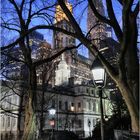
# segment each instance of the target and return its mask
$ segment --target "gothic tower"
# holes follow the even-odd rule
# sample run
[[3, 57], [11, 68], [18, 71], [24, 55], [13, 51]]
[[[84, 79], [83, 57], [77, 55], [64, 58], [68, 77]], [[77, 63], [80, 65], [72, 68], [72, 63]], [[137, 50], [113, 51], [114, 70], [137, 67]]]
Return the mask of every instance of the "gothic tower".
[[[60, 32], [56, 31], [54, 31], [53, 34], [53, 48], [57, 48], [66, 47], [70, 45], [75, 45], [75, 38], [72, 37]], [[72, 27], [69, 22], [67, 17], [61, 8], [60, 5], [56, 5], [56, 7], [55, 18], [54, 23], [56, 27], [59, 27], [71, 32], [74, 32]], [[66, 5], [72, 14], [72, 5], [65, 0]]]

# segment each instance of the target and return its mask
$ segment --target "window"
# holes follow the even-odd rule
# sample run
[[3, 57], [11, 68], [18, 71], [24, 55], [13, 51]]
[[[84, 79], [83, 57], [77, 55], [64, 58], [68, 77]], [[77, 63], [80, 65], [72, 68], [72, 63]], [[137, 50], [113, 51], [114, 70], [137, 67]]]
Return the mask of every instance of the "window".
[[86, 92], [89, 93], [89, 89], [87, 87]]
[[72, 128], [74, 128], [74, 120], [72, 120]]
[[16, 104], [17, 104], [17, 96], [14, 96], [13, 99], [13, 103]]
[[3, 129], [5, 125], [5, 119], [3, 115], [2, 117], [2, 125]]
[[65, 105], [65, 110], [68, 110], [68, 102], [66, 100]]
[[80, 120], [78, 121], [79, 127], [80, 129], [82, 126], [82, 121]]
[[72, 111], [76, 110], [74, 108], [74, 103], [71, 103], [71, 111]]
[[81, 108], [81, 102], [78, 102], [78, 108]]
[[10, 117], [8, 115], [7, 120], [7, 127], [10, 127]]
[[81, 102], [78, 102], [78, 111], [82, 110], [81, 109]]
[[16, 119], [14, 118], [12, 118], [12, 127], [15, 127], [16, 123]]
[[62, 109], [62, 101], [59, 101], [59, 109]]
[[11, 108], [11, 100], [10, 96], [7, 100], [7, 107], [10, 108]]
[[96, 112], [96, 100], [94, 100], [93, 103], [93, 111]]
[[59, 122], [59, 124], [58, 122], [60, 129], [62, 126], [62, 119], [60, 117]]
[[74, 106], [74, 103], [71, 103], [71, 106]]
[[89, 110], [91, 110], [91, 102], [89, 100], [88, 104], [89, 106]]
[[89, 118], [87, 121], [88, 128], [89, 127], [91, 126], [91, 122]]
[[93, 128], [95, 126], [95, 122], [96, 122], [94, 118], [93, 120]]
[[91, 91], [92, 95], [94, 95], [95, 96], [93, 88]]

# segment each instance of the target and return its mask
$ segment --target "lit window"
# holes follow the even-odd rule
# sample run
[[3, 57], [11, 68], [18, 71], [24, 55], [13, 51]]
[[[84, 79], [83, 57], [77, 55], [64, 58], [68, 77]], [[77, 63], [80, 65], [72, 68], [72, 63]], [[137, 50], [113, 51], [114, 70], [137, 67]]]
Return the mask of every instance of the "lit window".
[[78, 106], [78, 110], [82, 109], [81, 108], [81, 103], [79, 101]]
[[71, 111], [74, 111], [74, 103], [72, 103], [71, 106]]

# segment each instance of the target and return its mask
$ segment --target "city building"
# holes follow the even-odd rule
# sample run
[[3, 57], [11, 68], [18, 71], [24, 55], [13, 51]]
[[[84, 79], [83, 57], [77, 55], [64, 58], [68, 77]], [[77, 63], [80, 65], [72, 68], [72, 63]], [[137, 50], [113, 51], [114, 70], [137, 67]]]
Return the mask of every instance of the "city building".
[[[94, 128], [96, 124], [100, 119], [100, 106], [99, 97], [98, 93], [93, 85], [86, 85], [82, 84], [80, 85], [74, 85], [73, 87], [67, 86], [56, 87], [50, 90], [46, 95], [50, 97], [52, 95], [54, 96], [53, 97], [48, 108], [48, 110], [52, 107], [56, 109], [56, 113], [55, 116], [51, 116], [48, 111], [48, 114], [46, 114], [45, 124], [44, 130], [47, 129], [52, 129], [52, 127], [50, 124], [51, 119], [54, 118], [55, 124], [53, 128], [54, 129], [60, 131], [66, 130], [75, 132], [77, 134], [81, 137], [87, 137], [91, 135]], [[103, 97], [103, 101], [104, 111], [104, 115], [111, 115], [111, 104], [109, 100], [109, 92], [105, 90]]]
[[[79, 54], [76, 49], [64, 52], [61, 56], [56, 59], [49, 65], [48, 63], [41, 66], [37, 71], [37, 78], [38, 88], [37, 86], [38, 97], [40, 100], [40, 96], [45, 96], [46, 109], [43, 113], [45, 117], [43, 130], [46, 131], [52, 129], [61, 131], [65, 130], [72, 131], [76, 133], [82, 137], [87, 137], [91, 135], [94, 128], [96, 124], [100, 118], [100, 114], [99, 99], [98, 92], [91, 81], [92, 81], [92, 74], [90, 69], [91, 67], [92, 61], [89, 59]], [[37, 32], [33, 32], [30, 36], [30, 46], [32, 49], [32, 58], [34, 61], [46, 58], [51, 55], [58, 51], [62, 48], [75, 45], [75, 38], [64, 34], [54, 30], [53, 35], [53, 48], [51, 48], [51, 45], [45, 41], [43, 35]], [[73, 29], [70, 24], [66, 16], [63, 12], [59, 5], [57, 5], [56, 9], [54, 25], [65, 29], [73, 32]], [[9, 114], [5, 114], [4, 110], [2, 108], [1, 112], [2, 118], [6, 118], [5, 123], [1, 124], [3, 128], [1, 133], [13, 133], [13, 131], [18, 131], [18, 117], [16, 118], [15, 122], [15, 127], [12, 127], [12, 123], [13, 116], [9, 116]], [[19, 90], [15, 92], [21, 95], [26, 88], [22, 80], [26, 79], [28, 75], [28, 71], [26, 65], [16, 65], [13, 61], [14, 67], [11, 65], [9, 66], [13, 70], [6, 71], [9, 76], [13, 71], [14, 73], [17, 66], [21, 72], [19, 76], [23, 75], [23, 78], [18, 81], [20, 83]], [[20, 104], [24, 105], [25, 101], [20, 102], [22, 98], [19, 96], [16, 96], [16, 102], [15, 99], [13, 89], [8, 88], [7, 91], [3, 91], [4, 96], [6, 93], [7, 95], [3, 101], [3, 106], [7, 105], [7, 100], [11, 104], [16, 104], [18, 108]], [[103, 105], [104, 107], [104, 115], [111, 115], [111, 105], [110, 100], [109, 90], [105, 90], [104, 93]], [[44, 84], [42, 81], [43, 76], [43, 72], [48, 72], [48, 64], [52, 75], [48, 75], [50, 76], [49, 83], [46, 78]], [[56, 115], [52, 117], [49, 113], [49, 109], [53, 107], [56, 109]], [[72, 13], [72, 5], [65, 1], [66, 4]], [[97, 32], [101, 30], [104, 34], [104, 26], [100, 26], [100, 29], [97, 28]], [[55, 120], [53, 128], [50, 124], [51, 119]], [[40, 88], [42, 83], [45, 87], [44, 91]], [[8, 110], [14, 112], [9, 105]], [[23, 124], [23, 116], [20, 123]], [[19, 107], [18, 111], [16, 108], [17, 113], [19, 113]], [[38, 108], [40, 112], [39, 102]], [[39, 93], [44, 92], [44, 95]], [[100, 5], [102, 8], [101, 0]], [[21, 130], [23, 130], [22, 127], [21, 125]], [[97, 35], [98, 38], [101, 37]], [[17, 75], [13, 74], [15, 77]], [[8, 124], [6, 123], [8, 119]], [[3, 86], [4, 88], [7, 86]]]
[[[84, 83], [88, 83], [91, 79], [92, 76], [91, 73], [90, 69], [91, 61], [87, 58], [79, 54], [78, 53], [77, 49], [75, 49], [68, 51], [64, 52], [63, 57], [64, 60], [65, 58], [66, 63], [64, 64], [69, 66], [65, 66], [69, 68], [65, 69], [65, 75], [69, 70], [69, 76], [67, 76], [67, 82], [69, 77], [72, 83], [72, 80], [74, 84], [79, 83], [79, 84]], [[53, 34], [53, 48], [56, 49], [67, 47], [74, 46], [76, 45], [76, 39], [73, 37], [67, 35], [63, 33], [56, 31], [54, 31]], [[60, 27], [68, 31], [74, 32], [72, 27], [69, 22], [66, 16], [58, 4], [56, 7], [55, 18], [54, 25], [58, 27]], [[71, 12], [72, 14], [72, 5], [67, 1], [65, 1], [66, 5]], [[61, 71], [59, 67], [59, 71], [57, 67], [57, 69], [55, 73], [59, 76], [60, 70], [62, 74], [64, 71], [63, 67]], [[58, 85], [58, 80], [56, 77], [56, 81], [55, 84]], [[61, 56], [59, 58], [61, 61]]]
[[[90, 9], [90, 5], [88, 5], [87, 23], [87, 31], [89, 34], [89, 38], [98, 49], [99, 49], [103, 46], [100, 45], [100, 41], [106, 38], [106, 25], [98, 20], [98, 19], [94, 14], [91, 8]], [[92, 0], [94, 4], [94, 5], [99, 13], [104, 16], [105, 14], [103, 3], [103, 1], [101, 0]], [[94, 56], [89, 52], [89, 59], [94, 60]]]
[[[45, 88], [44, 94], [45, 98], [45, 111], [43, 111], [45, 118], [43, 130], [46, 131], [52, 129], [50, 122], [53, 117], [55, 121], [53, 129], [57, 130], [61, 131], [65, 130], [72, 131], [79, 135], [81, 137], [87, 137], [91, 135], [94, 128], [96, 124], [100, 118], [99, 97], [95, 88], [92, 82], [92, 75], [90, 69], [90, 60], [81, 55], [77, 54], [77, 58], [71, 65], [67, 63], [66, 58], [64, 54], [62, 54], [57, 64], [58, 64], [55, 70], [55, 77], [54, 75], [55, 82], [55, 86], [48, 86], [48, 82]], [[4, 88], [8, 88], [6, 92], [4, 89], [2, 99], [4, 95], [7, 95], [3, 101], [3, 108], [1, 111], [2, 118], [5, 118], [5, 124], [0, 124], [3, 129], [1, 131], [1, 137], [11, 137], [11, 135], [15, 136], [18, 131], [19, 124], [21, 123], [20, 130], [23, 131], [24, 112], [22, 110], [22, 116], [19, 122], [19, 117], [15, 117], [15, 125], [13, 128], [13, 116], [10, 115], [16, 111], [17, 115], [20, 111], [20, 105], [25, 105], [26, 100], [15, 94], [18, 93], [18, 95], [26, 95], [22, 92], [26, 90], [25, 83], [21, 80], [17, 81], [13, 81], [13, 85], [18, 85], [11, 88], [3, 85]], [[104, 97], [108, 97], [108, 98], [103, 99], [104, 111], [104, 115], [111, 115], [111, 104], [109, 100], [109, 95], [109, 91], [106, 90]], [[41, 87], [42, 87], [41, 71], [38, 69], [37, 71], [38, 87], [37, 91], [38, 95], [38, 100], [44, 95], [40, 94], [43, 92]], [[4, 108], [7, 103], [7, 100], [9, 104], [15, 104], [17, 108], [15, 109], [10, 107], [6, 108], [11, 111], [5, 114]], [[49, 109], [53, 106], [56, 110], [56, 115], [52, 116], [49, 113]], [[29, 74], [26, 71], [25, 64], [21, 68], [23, 67], [22, 74], [24, 74], [24, 78], [27, 76], [26, 73]], [[42, 51], [38, 48], [35, 55], [34, 60], [36, 60], [39, 52], [39, 56]], [[48, 44], [47, 46], [47, 51], [51, 49]], [[40, 110], [40, 105], [38, 102], [38, 110]], [[8, 129], [7, 126], [7, 118], [10, 125], [8, 123]], [[44, 70], [48, 69], [44, 65]], [[8, 71], [9, 74], [12, 71]], [[18, 84], [14, 84], [14, 83], [18, 82]], [[16, 101], [14, 98], [16, 95]], [[43, 46], [46, 48], [46, 45]], [[40, 47], [45, 43], [42, 44]], [[41, 69], [42, 71], [42, 66]]]
[[6, 139], [11, 138], [11, 139], [15, 137], [15, 134], [16, 136], [18, 132], [19, 120], [19, 113], [20, 99], [19, 90], [22, 90], [19, 87], [19, 85], [6, 81], [1, 81], [1, 94], [0, 98], [1, 102], [0, 117], [0, 134], [1, 140], [5, 140]]
[[[115, 67], [116, 71], [118, 70], [117, 65], [118, 60], [120, 51], [120, 44], [112, 38], [113, 34], [112, 35], [112, 30], [111, 26], [108, 25], [104, 23], [99, 22], [98, 18], [95, 16], [92, 10], [88, 4], [87, 26], [87, 28], [89, 32], [89, 39], [91, 39], [91, 40], [103, 55], [110, 64], [114, 67]], [[109, 89], [111, 93], [118, 93], [119, 95], [119, 91], [117, 86], [114, 82], [110, 77], [111, 76], [107, 75], [106, 88], [108, 88]], [[105, 12], [102, 0], [92, 0], [94, 4], [94, 5], [99, 13], [103, 16], [105, 16]], [[89, 59], [93, 61], [95, 59], [93, 55], [89, 52]]]
[[[82, 84], [80, 85], [76, 84], [78, 85], [68, 86], [70, 85], [65, 86], [61, 86], [49, 87], [45, 88], [45, 92], [44, 96], [45, 102], [43, 112], [45, 120], [44, 121], [44, 125], [43, 130], [46, 131], [53, 129], [55, 130], [62, 131], [66, 130], [68, 131], [72, 131], [77, 134], [81, 137], [87, 137], [91, 135], [94, 128], [96, 124], [100, 119], [100, 105], [99, 96], [97, 90], [94, 86], [93, 84]], [[23, 99], [22, 106], [25, 104], [26, 100], [25, 100], [15, 93], [17, 93], [22, 94], [18, 92], [21, 91], [20, 85], [19, 81], [14, 88], [10, 90], [10, 89], [6, 87], [7, 86], [3, 84], [3, 90], [2, 94], [1, 99], [3, 98], [1, 106], [2, 106], [1, 113], [1, 121], [0, 125], [1, 131], [1, 137], [5, 138], [7, 137], [11, 137], [11, 136], [15, 137], [18, 132], [19, 128], [18, 128], [20, 123], [20, 131], [23, 131], [24, 111], [24, 109], [20, 112], [19, 112], [21, 101], [21, 99]], [[109, 98], [110, 98], [109, 91], [105, 89], [103, 97], [104, 116], [110, 116], [111, 114], [111, 104]], [[53, 117], [50, 113], [49, 115], [49, 110], [53, 107], [56, 111], [56, 113]], [[40, 90], [40, 86], [39, 85], [37, 90], [38, 96], [38, 100], [42, 94], [42, 90]], [[40, 106], [40, 101], [39, 99], [37, 105], [38, 112], [39, 116], [41, 111]], [[54, 126], [50, 126], [50, 122], [53, 118], [54, 120]], [[19, 121], [18, 115], [19, 117], [19, 113], [21, 113], [21, 117]], [[39, 123], [40, 125], [40, 119], [39, 121], [38, 119]], [[24, 87], [25, 91], [26, 87]]]

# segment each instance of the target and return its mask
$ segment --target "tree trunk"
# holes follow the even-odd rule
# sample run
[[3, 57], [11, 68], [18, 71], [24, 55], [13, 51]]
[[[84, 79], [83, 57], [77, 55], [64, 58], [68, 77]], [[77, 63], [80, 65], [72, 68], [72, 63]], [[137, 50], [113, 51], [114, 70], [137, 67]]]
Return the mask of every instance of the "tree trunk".
[[130, 91], [128, 86], [122, 81], [121, 81], [117, 83], [121, 92], [122, 95], [128, 108], [131, 118], [131, 123], [132, 131], [135, 132], [139, 132], [139, 113], [138, 108], [132, 93]]
[[23, 109], [22, 110], [23, 103], [23, 92], [20, 98], [20, 103], [18, 111], [19, 112], [17, 125], [18, 133], [19, 138], [21, 134], [21, 119], [22, 115], [23, 111], [22, 113]]
[[29, 99], [26, 105], [25, 112], [25, 118], [24, 129], [24, 133], [22, 139], [23, 140], [34, 140], [35, 138], [36, 125], [36, 121], [35, 114], [33, 110], [32, 104], [32, 100], [30, 96]]
[[26, 104], [25, 109], [25, 119], [24, 128], [24, 132], [22, 140], [33, 140], [35, 139], [36, 129], [37, 128], [36, 125], [37, 125], [36, 121], [37, 123], [36, 118], [36, 104], [37, 106], [36, 101], [36, 84], [37, 86], [36, 81], [36, 72], [35, 67], [34, 67], [31, 65], [29, 73], [29, 84], [28, 99], [27, 104], [25, 103]]
[[[45, 99], [44, 95], [45, 89], [44, 88], [44, 84], [46, 83], [42, 82], [42, 92], [41, 105], [41, 110], [40, 123], [40, 135], [41, 137], [43, 133], [44, 119], [44, 97]], [[44, 81], [44, 80], [43, 79], [43, 81]]]

